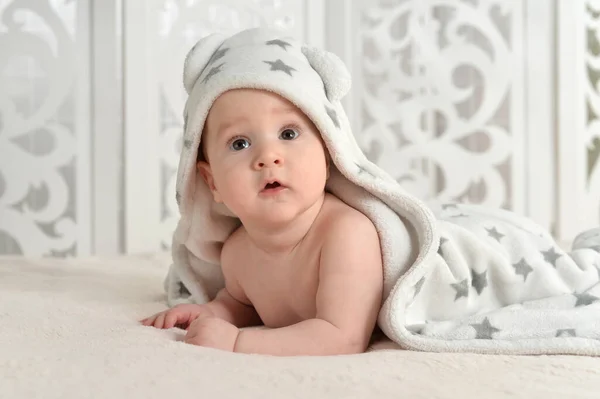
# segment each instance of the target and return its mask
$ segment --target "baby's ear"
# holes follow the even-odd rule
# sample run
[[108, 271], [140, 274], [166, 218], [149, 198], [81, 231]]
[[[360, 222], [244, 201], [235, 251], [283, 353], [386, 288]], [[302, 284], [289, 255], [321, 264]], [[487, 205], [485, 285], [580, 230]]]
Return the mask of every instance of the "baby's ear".
[[344, 62], [335, 54], [316, 47], [304, 46], [302, 51], [312, 67], [320, 76], [324, 84], [327, 97], [331, 102], [339, 101], [347, 94], [351, 86], [351, 76]]
[[214, 179], [210, 165], [204, 161], [198, 161], [196, 167], [197, 165], [197, 170], [212, 193], [214, 198], [215, 202], [219, 203], [222, 202], [220, 196], [214, 183]]
[[[187, 93], [190, 94], [196, 82], [204, 70], [213, 60], [213, 58], [217, 58], [216, 53], [227, 37], [218, 33], [214, 33], [204, 37], [197, 42], [188, 53], [185, 59], [184, 65], [183, 80], [184, 86]], [[225, 54], [226, 50], [221, 49], [221, 55]]]

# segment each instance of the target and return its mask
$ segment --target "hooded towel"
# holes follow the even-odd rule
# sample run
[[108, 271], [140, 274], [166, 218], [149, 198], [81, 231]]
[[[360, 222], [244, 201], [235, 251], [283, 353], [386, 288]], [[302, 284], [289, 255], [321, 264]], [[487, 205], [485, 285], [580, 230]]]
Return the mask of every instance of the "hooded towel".
[[429, 351], [467, 351], [485, 353], [530, 354], [600, 354], [600, 229], [583, 233], [576, 239], [571, 253], [564, 252], [547, 233], [530, 221], [507, 211], [460, 204], [426, 204], [408, 193], [390, 176], [366, 158], [355, 140], [340, 100], [350, 90], [351, 76], [342, 61], [334, 54], [301, 43], [276, 30], [258, 28], [244, 31], [229, 37], [215, 33], [202, 39], [188, 52], [184, 67], [184, 84], [188, 97], [184, 112], [184, 140], [178, 169], [176, 198], [181, 216], [173, 236], [172, 250], [173, 262], [165, 281], [169, 305], [185, 302], [206, 303], [225, 285], [220, 265], [220, 251], [225, 240], [241, 223], [224, 205], [214, 202], [210, 190], [195, 169], [204, 122], [214, 101], [224, 92], [238, 88], [262, 89], [276, 93], [293, 103], [311, 119], [321, 134], [332, 161], [327, 190], [371, 219], [379, 234], [384, 268], [384, 293], [378, 323], [386, 335], [404, 348]]

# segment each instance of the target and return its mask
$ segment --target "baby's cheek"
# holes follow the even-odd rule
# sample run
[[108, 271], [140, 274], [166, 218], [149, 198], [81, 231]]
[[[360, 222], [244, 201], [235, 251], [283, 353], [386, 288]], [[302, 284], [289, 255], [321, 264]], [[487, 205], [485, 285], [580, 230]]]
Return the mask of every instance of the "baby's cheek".
[[327, 162], [325, 156], [319, 155], [321, 156], [316, 156], [312, 158], [310, 162], [305, 163], [305, 170], [306, 174], [311, 176], [311, 180], [315, 181], [320, 183], [320, 181], [326, 179], [327, 169]]
[[248, 197], [251, 193], [252, 188], [250, 181], [250, 177], [239, 173], [234, 173], [227, 175], [225, 179], [224, 178], [226, 189], [226, 194], [229, 200], [233, 203], [242, 203], [246, 200], [247, 201]]
[[230, 175], [225, 175], [222, 181], [223, 188], [222, 186], [222, 192], [229, 197], [230, 197], [236, 193], [239, 189], [239, 177], [237, 180], [234, 176]]

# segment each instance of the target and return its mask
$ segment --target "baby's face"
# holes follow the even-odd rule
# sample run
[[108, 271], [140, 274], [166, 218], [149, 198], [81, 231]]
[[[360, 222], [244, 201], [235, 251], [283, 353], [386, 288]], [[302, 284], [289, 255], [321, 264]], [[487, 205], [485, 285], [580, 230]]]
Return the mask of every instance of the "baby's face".
[[214, 103], [207, 118], [202, 139], [204, 143], [208, 162], [198, 162], [198, 169], [211, 189], [216, 202], [222, 202], [245, 223], [251, 221], [279, 223], [292, 220], [294, 216], [308, 208], [322, 197], [327, 177], [327, 157], [319, 132], [307, 116], [289, 102], [278, 95], [266, 91], [247, 89], [236, 89], [222, 94]]

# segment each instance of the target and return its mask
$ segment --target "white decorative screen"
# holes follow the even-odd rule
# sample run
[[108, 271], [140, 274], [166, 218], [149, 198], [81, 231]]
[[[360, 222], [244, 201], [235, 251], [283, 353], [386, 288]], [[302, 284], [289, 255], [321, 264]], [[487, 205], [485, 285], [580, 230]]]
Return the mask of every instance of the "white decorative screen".
[[522, 34], [523, 16], [520, 2], [508, 1], [380, 1], [368, 2], [361, 14], [359, 50], [361, 54], [358, 100], [359, 140], [372, 159], [389, 172], [410, 191], [424, 198], [436, 197], [444, 201], [471, 202], [510, 208], [523, 208], [522, 199], [516, 197], [515, 187], [521, 184], [520, 177], [513, 172], [522, 159], [524, 129], [523, 108], [523, 89]]
[[54, 1], [14, 1], [0, 0], [0, 253], [23, 254], [34, 256], [84, 254], [89, 252], [90, 229], [89, 224], [89, 132], [87, 64], [88, 45], [79, 41], [87, 37], [86, 27], [80, 24], [86, 17], [86, 2]]
[[420, 198], [476, 203], [511, 209], [526, 215], [552, 231], [562, 241], [569, 240], [583, 228], [597, 226], [600, 219], [600, 136], [600, 1], [514, 0], [105, 0], [99, 2], [59, 0], [0, 0], [0, 254], [55, 255], [152, 251], [168, 249], [178, 215], [175, 200], [175, 174], [181, 147], [182, 113], [185, 97], [181, 79], [184, 55], [199, 38], [213, 32], [232, 33], [253, 26], [277, 26], [314, 45], [321, 46], [341, 56], [353, 75], [353, 88], [344, 103], [358, 141], [369, 157]]
[[560, 213], [558, 222], [561, 236], [572, 238], [584, 228], [597, 227], [600, 223], [600, 167], [599, 163], [600, 147], [600, 1], [583, 0], [570, 4], [559, 2], [559, 28], [562, 33], [559, 37], [559, 89], [561, 94], [558, 100], [561, 112], [559, 120], [559, 192]]

